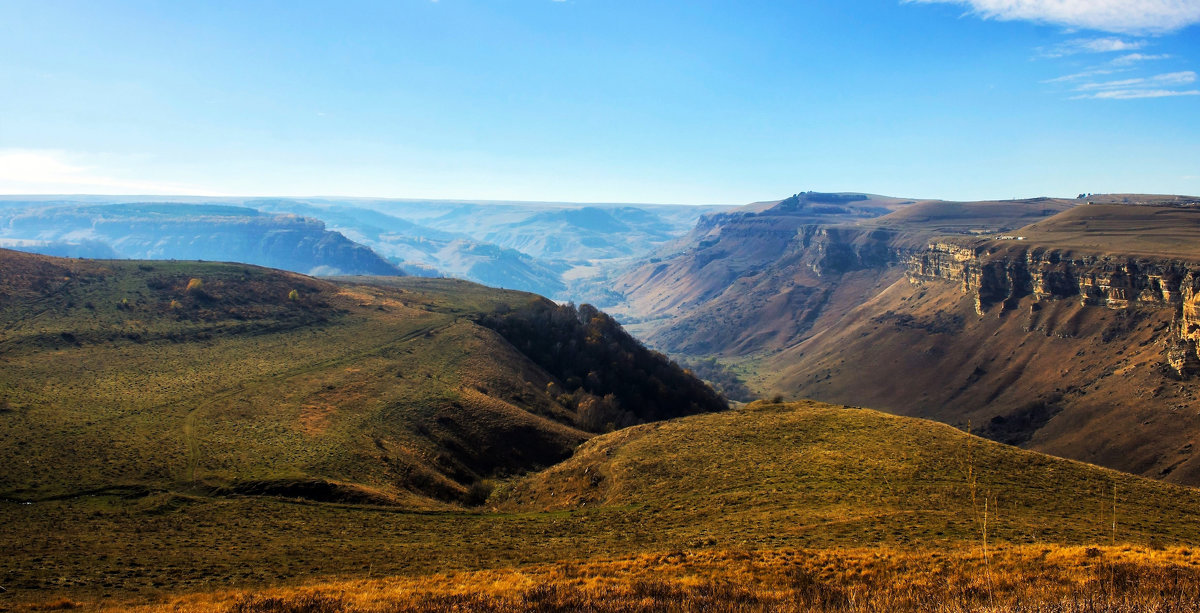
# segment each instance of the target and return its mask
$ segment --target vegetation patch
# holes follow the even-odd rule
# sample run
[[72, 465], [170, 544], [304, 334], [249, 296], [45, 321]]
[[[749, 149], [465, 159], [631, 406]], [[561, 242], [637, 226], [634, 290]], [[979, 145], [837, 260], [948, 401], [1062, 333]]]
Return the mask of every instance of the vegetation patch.
[[197, 594], [138, 609], [141, 613], [176, 611], [381, 613], [426, 611], [551, 612], [584, 611], [609, 612], [675, 611], [918, 612], [1026, 611], [1072, 613], [1191, 610], [1200, 605], [1200, 571], [1188, 550], [1151, 550], [1136, 548], [1038, 546], [1000, 549], [987, 555], [966, 549], [915, 552], [886, 549], [730, 551], [668, 551], [618, 558], [585, 560], [504, 570], [320, 584], [301, 588]]

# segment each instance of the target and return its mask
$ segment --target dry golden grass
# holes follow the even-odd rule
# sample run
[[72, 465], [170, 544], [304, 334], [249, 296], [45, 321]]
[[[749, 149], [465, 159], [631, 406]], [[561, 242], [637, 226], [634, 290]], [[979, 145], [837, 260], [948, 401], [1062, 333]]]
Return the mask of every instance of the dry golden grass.
[[1200, 225], [1200, 209], [1192, 207], [1168, 206], [1146, 206], [1119, 204], [1094, 204], [1079, 207], [1019, 229], [1016, 233], [1026, 238], [1024, 245], [1014, 245], [1011, 241], [993, 242], [988, 246], [1001, 249], [1027, 247], [1031, 244], [1075, 254], [1114, 255], [1121, 257], [1141, 256], [1155, 258], [1169, 258], [1196, 261], [1200, 256], [1195, 237]]
[[[0, 538], [14, 554], [0, 557], [0, 583], [12, 591], [0, 598], [0, 607], [64, 597], [104, 606], [146, 605], [201, 591], [209, 595], [179, 599], [227, 611], [249, 590], [291, 600], [324, 583], [318, 604], [333, 602], [343, 610], [390, 610], [399, 607], [341, 595], [349, 589], [374, 599], [388, 585], [410, 591], [419, 606], [436, 609], [441, 598], [477, 598], [459, 610], [498, 607], [556, 610], [549, 603], [521, 604], [552, 589], [559, 609], [613, 610], [615, 606], [586, 603], [646, 599], [641, 582], [720, 590], [725, 601], [748, 603], [762, 576], [768, 586], [755, 607], [772, 608], [795, 599], [784, 579], [788, 568], [806, 568], [826, 586], [884, 603], [940, 576], [915, 594], [964, 608], [987, 586], [986, 596], [1030, 599], [1042, 593], [1071, 595], [1069, 585], [1083, 585], [1080, 598], [1105, 598], [1097, 564], [1112, 562], [1111, 578], [1124, 577], [1119, 598], [1182, 597], [1192, 593], [1196, 563], [1179, 547], [1200, 547], [1200, 492], [1004, 446], [931, 422], [812, 403], [755, 403], [742, 409], [626, 429], [594, 438], [564, 464], [502, 484], [483, 509], [424, 512], [357, 504], [300, 503], [259, 496], [214, 499], [163, 495], [133, 500], [90, 498], [22, 505], [0, 502]], [[1084, 548], [1113, 542], [1113, 485], [1117, 485], [1117, 548], [1089, 558]], [[530, 577], [497, 597], [478, 586]], [[579, 573], [589, 581], [559, 582], [557, 573]], [[990, 563], [981, 567], [984, 519]], [[710, 609], [718, 604], [688, 601], [678, 607]], [[286, 599], [274, 610], [307, 610]], [[673, 588], [659, 598], [693, 598]], [[677, 563], [655, 552], [686, 553]], [[1131, 592], [1134, 579], [1150, 592]], [[263, 611], [274, 605], [246, 600]], [[361, 580], [395, 577], [379, 584]]]
[[398, 279], [379, 286], [332, 283], [283, 272], [235, 264], [184, 262], [105, 262], [66, 260], [0, 250], [0, 472], [0, 501], [35, 502], [118, 488], [205, 495], [251, 483], [276, 483], [308, 479], [360, 484], [410, 502], [411, 508], [444, 508], [464, 493], [478, 473], [485, 476], [492, 467], [474, 451], [516, 443], [500, 432], [518, 429], [536, 450], [510, 471], [544, 465], [561, 458], [589, 435], [570, 426], [572, 415], [543, 392], [550, 377], [497, 333], [473, 321], [502, 308], [509, 312], [543, 302], [539, 297], [452, 281]]
[[1131, 547], [1081, 547], [1027, 546], [998, 548], [985, 559], [978, 547], [945, 552], [884, 549], [730, 551], [679, 551], [467, 573], [323, 583], [298, 588], [194, 594], [131, 609], [142, 613], [226, 611], [232, 613], [302, 612], [386, 613], [404, 611], [735, 611], [1079, 611], [1190, 611], [1200, 607], [1200, 568], [1193, 552], [1186, 549], [1155, 550]]
[[[504, 480], [485, 506], [468, 509], [422, 493], [458, 494], [454, 463], [434, 452], [454, 448], [464, 457], [507, 458], [523, 422], [570, 444], [588, 437], [559, 421], [565, 412], [544, 395], [549, 379], [510, 344], [467, 318], [528, 297], [440, 280], [389, 280], [387, 287], [299, 285], [301, 278], [223, 265], [204, 265], [204, 296], [183, 291], [196, 266], [113, 264], [121, 283], [62, 281], [72, 299], [47, 312], [20, 301], [0, 303], [20, 326], [5, 331], [0, 487], [0, 612], [21, 608], [181, 611], [627, 610], [971, 610], [983, 607], [1034, 610], [1178, 610], [1196, 608], [1200, 572], [1189, 551], [1154, 546], [1200, 547], [1200, 492], [979, 440], [945, 425], [816, 403], [755, 403], [742, 409], [631, 428], [593, 438], [569, 460], [538, 473]], [[0, 277], [19, 292], [58, 292], [41, 286], [34, 260], [28, 277]], [[270, 290], [271, 301], [243, 301], [232, 290], [243, 283]], [[166, 313], [165, 295], [178, 296], [194, 320]], [[1111, 542], [1130, 545], [1087, 553], [1086, 545]], [[143, 336], [127, 337], [129, 321], [144, 321]], [[295, 286], [305, 292], [298, 302], [284, 298]]]

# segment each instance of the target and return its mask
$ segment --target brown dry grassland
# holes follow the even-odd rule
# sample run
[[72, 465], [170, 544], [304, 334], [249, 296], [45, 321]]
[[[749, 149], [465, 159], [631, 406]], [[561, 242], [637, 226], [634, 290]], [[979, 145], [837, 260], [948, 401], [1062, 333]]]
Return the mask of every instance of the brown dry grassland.
[[[734, 410], [640, 425], [593, 437], [560, 422], [564, 411], [546, 396], [550, 376], [471, 315], [527, 303], [534, 297], [445, 281], [397, 280], [385, 287], [340, 285], [234, 265], [94, 263], [13, 258], [0, 307], [8, 325], [0, 336], [0, 611], [69, 609], [262, 613], [425, 611], [1001, 611], [1200, 611], [1200, 491], [985, 441], [943, 424], [816, 402], [756, 403]], [[458, 495], [483, 447], [509, 458], [513, 439], [502, 432], [544, 432], [572, 457], [531, 474], [492, 472], [497, 487], [481, 505], [469, 505]], [[296, 494], [321, 485], [344, 488], [337, 497]]]
[[985, 556], [979, 548], [944, 552], [885, 549], [734, 551], [684, 551], [466, 573], [325, 583], [300, 588], [194, 594], [130, 610], [145, 613], [226, 611], [232, 613], [270, 612], [529, 611], [974, 611], [1190, 611], [1200, 607], [1200, 570], [1196, 555], [1189, 549], [1154, 550], [1134, 547], [1001, 546]]
[[[155, 509], [87, 512], [78, 505], [65, 523], [74, 544], [59, 542], [37, 551], [26, 536], [24, 562], [53, 562], [50, 573], [82, 576], [113, 585], [106, 594], [81, 585], [24, 604], [79, 606], [100, 610], [265, 612], [504, 611], [1191, 611], [1200, 608], [1199, 493], [1194, 490], [999, 445], [935, 423], [810, 402], [782, 404], [755, 403], [742, 409], [629, 428], [592, 439], [561, 465], [501, 485], [486, 511], [424, 514], [351, 505], [295, 504], [256, 498], [190, 502]], [[107, 543], [124, 551], [101, 563], [88, 557]], [[187, 523], [204, 517], [198, 532]], [[287, 577], [270, 573], [288, 567]]]

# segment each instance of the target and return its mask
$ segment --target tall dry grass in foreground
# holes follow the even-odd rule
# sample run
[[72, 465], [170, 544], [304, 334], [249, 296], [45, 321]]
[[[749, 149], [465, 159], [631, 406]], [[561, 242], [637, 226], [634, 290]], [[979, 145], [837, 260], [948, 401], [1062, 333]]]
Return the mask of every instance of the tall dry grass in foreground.
[[1002, 545], [992, 548], [986, 562], [978, 551], [916, 552], [881, 550], [785, 550], [746, 552], [681, 552], [416, 578], [365, 580], [253, 592], [224, 592], [193, 595], [135, 609], [145, 613], [211, 611], [235, 613], [383, 613], [418, 611], [548, 612], [733, 611], [811, 611], [844, 612], [923, 611], [935, 612], [998, 611], [1083, 613], [1148, 611], [1165, 613], [1200, 610], [1200, 561], [1189, 549], [1155, 550], [1130, 547], [1074, 548]]

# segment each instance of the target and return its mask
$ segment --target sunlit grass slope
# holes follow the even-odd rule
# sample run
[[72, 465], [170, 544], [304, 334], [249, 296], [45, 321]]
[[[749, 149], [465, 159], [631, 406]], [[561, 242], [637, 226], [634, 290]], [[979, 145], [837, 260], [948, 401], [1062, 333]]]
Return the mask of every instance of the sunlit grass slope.
[[[535, 296], [446, 280], [321, 280], [235, 264], [59, 260], [0, 251], [0, 543], [0, 609], [68, 601], [120, 608], [182, 599], [218, 610], [397, 610], [446, 607], [505, 610], [619, 609], [622, 602], [696, 609], [749, 601], [764, 610], [811, 599], [846, 604], [868, 585], [926, 575], [942, 577], [926, 596], [964, 584], [954, 603], [990, 603], [1039, 576], [1047, 594], [1121, 587], [1173, 577], [1182, 593], [1198, 584], [1190, 548], [1200, 544], [1200, 492], [984, 441], [947, 426], [865, 410], [812, 403], [765, 403], [594, 434], [618, 421], [667, 417], [715, 408], [693, 380], [639, 347], [599, 311], [561, 307]], [[277, 588], [277, 602], [229, 590], [259, 590]], [[333, 581], [314, 592], [302, 585]]]
[[1200, 604], [1200, 573], [1190, 549], [1152, 550], [1134, 547], [1096, 547], [1022, 546], [990, 550], [912, 551], [881, 548], [820, 550], [720, 551], [676, 551], [476, 572], [331, 582], [306, 587], [193, 594], [134, 609], [140, 613], [227, 611], [231, 613], [301, 612], [308, 613], [377, 613], [471, 611], [502, 613], [590, 611], [623, 613], [673, 611], [766, 612], [934, 612], [943, 613], [1037, 611], [1049, 613], [1156, 612], [1192, 611]]
[[777, 404], [757, 402], [740, 410], [633, 427], [589, 440], [570, 460], [510, 485], [492, 499], [500, 508], [565, 509], [598, 506], [637, 507], [649, 517], [671, 517], [667, 530], [674, 542], [696, 545], [759, 547], [800, 543], [810, 547], [880, 543], [921, 546], [979, 541], [986, 512], [990, 540], [1014, 543], [1099, 543], [1113, 541], [1114, 506], [1117, 542], [1195, 543], [1200, 537], [1200, 492], [991, 442], [934, 422], [812, 402]]
[[[589, 435], [580, 410], [594, 404], [621, 410], [619, 399], [601, 402], [588, 391], [618, 380], [688, 393], [640, 399], [674, 407], [666, 416], [724, 407], [713, 393], [662, 358], [646, 351], [600, 313], [583, 322], [580, 313], [531, 294], [498, 290], [451, 280], [399, 279], [390, 283], [368, 278], [334, 283], [278, 271], [235, 264], [67, 260], [0, 251], [0, 463], [0, 498], [29, 502], [94, 493], [277, 494], [346, 502], [373, 502], [434, 509], [467, 499], [480, 479], [546, 466], [564, 458]], [[559, 336], [540, 340], [563, 350], [537, 363], [492, 328], [511, 319], [553, 317]], [[573, 362], [597, 356], [626, 360], [643, 367], [630, 373], [603, 359], [567, 382]], [[625, 407], [629, 421], [656, 417]]]
[[[543, 392], [550, 378], [497, 335], [461, 315], [502, 301], [514, 307], [539, 299], [527, 294], [491, 292], [486, 299], [471, 285], [422, 283], [413, 291], [384, 290], [364, 285], [337, 285], [276, 271], [229, 264], [52, 261], [5, 255], [6, 295], [0, 307], [0, 398], [5, 439], [0, 443], [0, 497], [31, 501], [97, 490], [168, 490], [197, 493], [226, 489], [261, 491], [281, 489], [367, 500], [425, 506], [456, 498], [472, 480], [510, 459], [519, 467], [552, 463], [588, 436], [570, 425], [570, 416]], [[517, 455], [487, 449], [509, 434]], [[455, 298], [453, 309], [440, 303]]]
[[[563, 464], [504, 484], [483, 511], [423, 514], [356, 505], [284, 504], [263, 498], [219, 501], [82, 499], [41, 505], [67, 526], [90, 527], [65, 537], [24, 537], [35, 559], [62, 575], [109, 582], [128, 606], [132, 587], [170, 592], [222, 585], [250, 586], [341, 578], [332, 583], [310, 587], [163, 596], [170, 610], [276, 611], [515, 610], [657, 610], [661, 609], [772, 610], [967, 610], [1069, 599], [1080, 606], [1058, 610], [1144, 610], [1165, 601], [1195, 603], [1200, 577], [1191, 548], [1200, 542], [1200, 493], [1184, 488], [992, 443], [936, 423], [817, 403], [753, 404], [740, 410], [635, 427], [594, 438]], [[81, 585], [61, 589], [84, 603], [112, 602]], [[33, 534], [52, 534], [50, 519], [30, 527]], [[84, 552], [103, 552], [104, 563], [82, 561]]]
[[[538, 473], [507, 481], [479, 511], [422, 512], [359, 504], [297, 503], [269, 497], [209, 499], [165, 494], [134, 499], [99, 496], [0, 507], [6, 521], [1, 534], [18, 554], [0, 562], [6, 585], [42, 602], [58, 593], [85, 603], [122, 605], [227, 587], [254, 588], [396, 576], [382, 587], [352, 582], [319, 589], [344, 611], [380, 599], [398, 603], [436, 582], [432, 594], [474, 594], [488, 602], [523, 602], [528, 588], [563, 590], [563, 611], [592, 599], [644, 598], [644, 579], [681, 589], [733, 588], [722, 599], [774, 585], [754, 598], [791, 597], [792, 578], [810, 575], [826, 590], [893, 589], [879, 581], [929, 575], [937, 580], [929, 598], [989, 597], [981, 588], [1066, 595], [1074, 585], [1094, 596], [1097, 577], [1176, 577], [1181, 585], [1200, 585], [1191, 548], [1200, 544], [1200, 491], [987, 442], [944, 425], [867, 410], [804, 402], [784, 404], [756, 403], [738, 410], [634, 427], [593, 438], [565, 462]], [[437, 579], [432, 574], [506, 570], [531, 577], [492, 589], [485, 573]], [[233, 608], [241, 594], [219, 592], [193, 598]], [[763, 584], [745, 585], [747, 559], [763, 567]], [[583, 564], [596, 582], [577, 583], [567, 570]], [[252, 599], [238, 611], [277, 611]], [[291, 598], [310, 592], [289, 587], [278, 594]], [[1100, 566], [1118, 559], [1126, 566], [1111, 572]], [[408, 595], [373, 593], [391, 586]], [[702, 573], [680, 559], [708, 565]], [[664, 598], [699, 596], [667, 591]], [[372, 605], [361, 610], [406, 610]], [[1122, 591], [1141, 583], [1129, 578]]]

